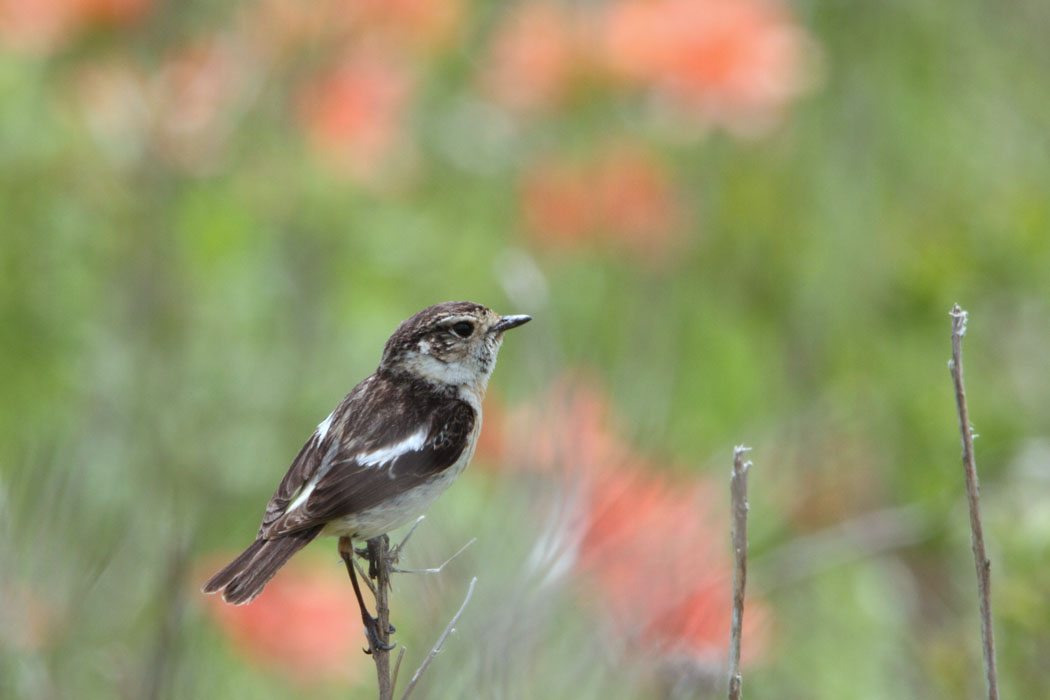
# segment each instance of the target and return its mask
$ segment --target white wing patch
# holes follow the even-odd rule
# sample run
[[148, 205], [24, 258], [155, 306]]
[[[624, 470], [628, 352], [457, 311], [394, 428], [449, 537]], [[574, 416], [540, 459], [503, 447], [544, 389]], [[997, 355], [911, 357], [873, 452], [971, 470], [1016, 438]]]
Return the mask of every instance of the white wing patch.
[[419, 451], [424, 445], [429, 431], [422, 426], [419, 430], [398, 443], [357, 456], [355, 461], [364, 466], [374, 466], [389, 462], [409, 452]]
[[317, 426], [318, 443], [320, 443], [325, 437], [333, 421], [335, 410], [327, 416], [328, 417]]
[[[425, 426], [406, 438], [392, 445], [359, 455], [352, 460], [363, 466], [374, 466], [388, 463], [409, 452], [419, 451], [424, 445], [429, 432]], [[322, 477], [328, 472], [328, 468], [322, 468], [315, 473], [284, 510], [285, 515], [302, 506], [307, 501]], [[332, 420], [332, 414], [318, 426], [318, 442], [322, 441], [330, 427]], [[330, 453], [335, 449], [334, 445]]]
[[285, 510], [285, 513], [291, 512], [306, 502], [316, 486], [318, 479], [316, 475], [306, 485], [289, 505]]

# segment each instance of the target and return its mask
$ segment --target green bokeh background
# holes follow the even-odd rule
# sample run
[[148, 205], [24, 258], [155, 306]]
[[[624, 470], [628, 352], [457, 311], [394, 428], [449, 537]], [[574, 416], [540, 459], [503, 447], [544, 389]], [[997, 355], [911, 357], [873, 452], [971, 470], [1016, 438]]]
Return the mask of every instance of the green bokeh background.
[[[400, 320], [437, 300], [470, 299], [536, 319], [503, 349], [492, 387], [508, 405], [537, 399], [564, 372], [583, 368], [600, 381], [631, 445], [703, 475], [724, 478], [734, 443], [752, 445], [751, 584], [770, 603], [775, 629], [768, 652], [744, 677], [747, 698], [978, 698], [983, 693], [976, 598], [953, 397], [947, 372], [949, 308], [957, 301], [971, 312], [965, 351], [971, 415], [976, 431], [1003, 697], [1038, 698], [1050, 687], [1050, 371], [1050, 41], [1050, 12], [1039, 0], [998, 5], [920, 2], [802, 2], [793, 9], [821, 50], [821, 80], [770, 134], [745, 141], [718, 131], [684, 142], [655, 135], [624, 105], [586, 98], [531, 123], [504, 159], [483, 173], [456, 165], [443, 128], [472, 84], [498, 4], [471, 6], [460, 42], [431, 59], [412, 110], [411, 134], [420, 154], [411, 183], [379, 192], [334, 173], [311, 154], [286, 104], [300, 65], [270, 74], [231, 132], [218, 168], [195, 175], [150, 156], [116, 159], [89, 133], [71, 92], [78, 64], [116, 54], [150, 70], [170, 48], [230, 24], [238, 5], [164, 4], [133, 27], [91, 31], [47, 55], [0, 52], [0, 587], [28, 586], [54, 609], [45, 642], [27, 648], [0, 611], [0, 697], [298, 697], [302, 689], [243, 660], [208, 618], [189, 578], [208, 552], [246, 545], [265, 499], [306, 435], [350, 387], [374, 368], [384, 340]], [[590, 648], [592, 631], [565, 595], [522, 593], [512, 573], [533, 540], [513, 526], [523, 494], [473, 470], [436, 505], [418, 546], [441, 552], [475, 534], [480, 544], [441, 578], [404, 583], [404, 633], [414, 653], [429, 646], [474, 574], [483, 579], [475, 606], [433, 669], [421, 697], [661, 697], [660, 686]], [[568, 151], [610, 136], [639, 139], [667, 160], [692, 217], [680, 252], [654, 265], [603, 245], [552, 249], [524, 234], [517, 199], [519, 178], [533, 150]], [[511, 599], [545, 609], [526, 659], [509, 654], [496, 674], [469, 644]], [[901, 531], [880, 547], [835, 528], [873, 511]], [[319, 697], [370, 697], [372, 678], [365, 672], [354, 687], [325, 686], [309, 691]], [[542, 284], [516, 293], [505, 277], [525, 260], [542, 274]], [[803, 551], [797, 575], [778, 556]], [[429, 600], [429, 618], [412, 600]]]

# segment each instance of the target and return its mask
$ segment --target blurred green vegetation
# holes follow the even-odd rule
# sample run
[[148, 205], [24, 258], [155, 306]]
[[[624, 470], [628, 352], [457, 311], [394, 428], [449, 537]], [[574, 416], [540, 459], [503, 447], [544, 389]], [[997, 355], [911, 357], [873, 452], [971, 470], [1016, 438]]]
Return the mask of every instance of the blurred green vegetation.
[[[325, 157], [343, 146], [313, 138], [303, 91], [359, 36], [297, 39], [294, 48], [245, 49], [253, 2], [146, 4], [127, 18], [117, 10], [24, 48], [18, 24], [0, 23], [0, 621], [0, 697], [297, 697], [302, 688], [245, 660], [214, 623], [195, 590], [206, 555], [247, 545], [266, 499], [312, 427], [376, 364], [385, 339], [403, 318], [438, 300], [469, 299], [536, 320], [505, 346], [491, 389], [505, 406], [538, 401], [557, 378], [581, 369], [601, 383], [628, 443], [681, 471], [724, 479], [735, 442], [754, 446], [751, 511], [753, 588], [772, 608], [769, 649], [744, 674], [750, 698], [977, 697], [983, 692], [976, 599], [953, 398], [947, 372], [949, 308], [957, 300], [972, 314], [964, 351], [989, 545], [1002, 696], [1037, 697], [1048, 686], [1050, 485], [1050, 89], [1050, 12], [1037, 0], [996, 7], [974, 2], [795, 3], [792, 20], [813, 46], [808, 87], [775, 112], [772, 126], [744, 137], [717, 123], [666, 122], [644, 96], [585, 76], [558, 103], [516, 113], [482, 87], [493, 33], [508, 9], [499, 3], [454, 4], [453, 29], [425, 47], [404, 49], [414, 87], [403, 113], [379, 119], [398, 133], [365, 175]], [[569, 598], [514, 577], [537, 537], [516, 527], [530, 512], [525, 496], [491, 471], [471, 470], [434, 508], [413, 556], [438, 560], [475, 534], [480, 544], [441, 576], [404, 582], [394, 615], [414, 666], [455, 609], [471, 575], [481, 577], [476, 605], [431, 671], [427, 697], [662, 697], [666, 687], [593, 643], [594, 629]], [[665, 238], [620, 241], [599, 231], [563, 242], [529, 230], [521, 184], [541, 158], [587, 158], [612, 143], [628, 142], [660, 164], [682, 214]], [[867, 513], [911, 505], [920, 515], [880, 547], [847, 539], [833, 544], [834, 566], [805, 559], [810, 536]], [[470, 641], [490, 624], [517, 635], [507, 599], [546, 611], [528, 631], [528, 656], [513, 657], [524, 641], [478, 653]], [[797, 578], [761, 565], [802, 544]], [[171, 57], [216, 40], [221, 58], [179, 63]], [[355, 698], [371, 696], [368, 662], [356, 660]], [[319, 697], [347, 697], [347, 688], [333, 682], [310, 690]], [[330, 542], [313, 553], [337, 567]]]

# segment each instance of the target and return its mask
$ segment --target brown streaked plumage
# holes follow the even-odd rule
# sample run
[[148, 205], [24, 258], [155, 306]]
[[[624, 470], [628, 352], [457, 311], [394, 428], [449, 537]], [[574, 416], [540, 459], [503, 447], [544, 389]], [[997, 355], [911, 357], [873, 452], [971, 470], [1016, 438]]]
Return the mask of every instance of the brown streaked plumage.
[[505, 331], [529, 321], [529, 316], [502, 317], [483, 306], [469, 302], [447, 302], [424, 309], [402, 323], [387, 342], [377, 371], [357, 385], [319, 426], [300, 451], [269, 502], [254, 543], [202, 586], [203, 593], [221, 592], [225, 601], [235, 604], [249, 603], [292, 555], [320, 534], [367, 540], [414, 520], [458, 475], [471, 460], [481, 426], [481, 402]]

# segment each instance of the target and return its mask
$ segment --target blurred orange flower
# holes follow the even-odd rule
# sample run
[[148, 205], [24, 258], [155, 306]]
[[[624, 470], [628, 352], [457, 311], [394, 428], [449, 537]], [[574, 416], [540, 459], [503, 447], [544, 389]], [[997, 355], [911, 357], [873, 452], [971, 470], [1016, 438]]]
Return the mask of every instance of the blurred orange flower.
[[318, 46], [380, 46], [399, 53], [427, 53], [445, 45], [455, 37], [462, 27], [464, 16], [463, 0], [315, 0], [307, 4], [294, 0], [259, 0], [243, 7], [244, 30], [266, 55], [280, 54], [307, 45], [316, 50]]
[[603, 244], [652, 259], [662, 257], [676, 244], [686, 223], [685, 212], [676, 195], [667, 168], [651, 153], [635, 145], [615, 144], [582, 162], [563, 159], [540, 161], [525, 174], [520, 190], [522, 216], [526, 232], [537, 241], [546, 245], [574, 247], [584, 243]]
[[670, 174], [662, 162], [641, 148], [629, 146], [614, 147], [602, 155], [595, 172], [593, 185], [601, 218], [599, 225], [614, 235], [630, 252], [651, 254], [665, 251], [674, 241], [675, 234], [680, 232], [684, 214], [674, 191]]
[[[629, 450], [617, 436], [612, 424], [607, 400], [596, 381], [584, 375], [561, 378], [537, 401], [509, 409], [499, 408], [486, 423], [483, 433], [491, 429], [490, 424], [497, 421], [501, 423], [493, 432], [505, 440], [498, 448], [491, 448], [504, 466], [515, 471], [538, 473], [551, 477], [576, 479], [594, 474], [603, 469], [613, 468], [629, 456]], [[490, 416], [488, 403], [485, 416]], [[507, 430], [503, 425], [514, 427]]]
[[[704, 480], [676, 480], [664, 475], [655, 465], [637, 462], [604, 473], [590, 484], [588, 516], [580, 543], [579, 567], [601, 594], [613, 620], [645, 648], [685, 654], [714, 663], [725, 657], [730, 630], [732, 564], [728, 549], [728, 518], [714, 498], [721, 494]], [[766, 610], [760, 602], [751, 600], [744, 621], [745, 659], [753, 659], [762, 653]]]
[[814, 50], [808, 37], [780, 0], [617, 0], [606, 7], [602, 27], [603, 58], [607, 67], [615, 76], [640, 85], [651, 87], [678, 107], [701, 118], [704, 122], [739, 132], [756, 131], [774, 122], [788, 102], [805, 90], [811, 81], [811, 68]]
[[360, 670], [362, 638], [359, 609], [345, 577], [337, 567], [316, 567], [305, 561], [295, 560], [284, 567], [251, 604], [238, 607], [226, 604], [216, 596], [207, 596], [207, 611], [238, 651], [260, 667], [273, 668], [299, 682], [305, 683], [356, 677]]
[[308, 4], [292, 0], [260, 0], [244, 4], [241, 8], [240, 27], [244, 35], [261, 54], [273, 60], [283, 59], [285, 54], [299, 48], [304, 45], [342, 37], [353, 23], [351, 13], [346, 0], [315, 0]]
[[525, 174], [520, 190], [520, 203], [524, 225], [527, 233], [540, 242], [565, 245], [585, 241], [594, 235], [599, 214], [596, 210], [591, 184], [582, 169], [577, 165], [563, 160], [549, 159], [536, 164]]
[[118, 26], [132, 23], [140, 18], [152, 4], [152, 0], [73, 0], [79, 7], [80, 12], [87, 22]]
[[577, 38], [572, 14], [564, 5], [544, 1], [534, 2], [520, 2], [508, 11], [495, 31], [490, 46], [490, 56], [481, 78], [484, 89], [498, 102], [509, 108], [522, 111], [530, 111], [559, 105], [567, 94], [577, 61]]
[[503, 461], [504, 457], [506, 438], [504, 431], [506, 420], [503, 403], [499, 400], [495, 390], [489, 389], [483, 404], [483, 414], [485, 418], [482, 430], [476, 446], [474, 461], [485, 467], [495, 467]]
[[74, 36], [77, 32], [88, 26], [120, 26], [133, 23], [141, 17], [151, 5], [152, 0], [0, 0], [0, 43], [20, 51], [30, 53], [47, 53], [58, 49]]
[[299, 105], [299, 120], [316, 152], [341, 171], [360, 181], [371, 182], [390, 165], [390, 157], [400, 148], [407, 147], [404, 123], [408, 104], [415, 88], [415, 78], [401, 61], [376, 53], [357, 53], [348, 56], [332, 70], [313, 81], [302, 92]]
[[28, 53], [45, 52], [53, 50], [67, 39], [74, 29], [77, 22], [77, 14], [75, 4], [69, 0], [36, 0], [30, 3], [23, 0], [0, 0], [0, 42], [5, 47]]
[[364, 0], [350, 0], [360, 9], [362, 32], [380, 35], [382, 44], [397, 44], [404, 48], [416, 50], [431, 50], [444, 45], [454, 38], [462, 25], [464, 17], [462, 0]]
[[[505, 447], [505, 462], [513, 468], [533, 470], [544, 478], [560, 479], [579, 495], [579, 514], [566, 520], [575, 533], [565, 539], [574, 542], [576, 570], [596, 606], [637, 648], [691, 658], [704, 667], [722, 662], [727, 650], [730, 623], [732, 563], [728, 543], [728, 488], [716, 488], [704, 479], [673, 477], [635, 452], [620, 435], [605, 398], [592, 380], [564, 379], [534, 404], [506, 413], [515, 430], [503, 433], [512, 439]], [[745, 661], [761, 657], [764, 647], [769, 612], [760, 600], [751, 599], [744, 619]], [[530, 439], [513, 440], [513, 436], [526, 434]]]

